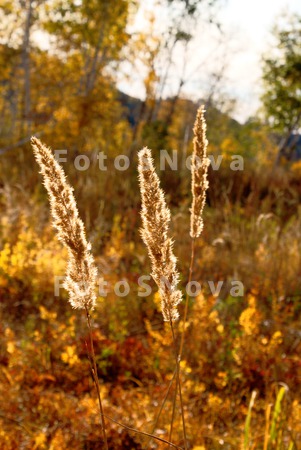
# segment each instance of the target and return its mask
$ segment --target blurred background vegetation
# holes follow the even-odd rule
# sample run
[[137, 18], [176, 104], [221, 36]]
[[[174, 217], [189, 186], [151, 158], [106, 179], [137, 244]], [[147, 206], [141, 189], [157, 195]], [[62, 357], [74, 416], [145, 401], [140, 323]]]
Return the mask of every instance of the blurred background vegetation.
[[[100, 272], [109, 285], [108, 296], [99, 296], [94, 316], [94, 336], [106, 412], [124, 423], [149, 432], [174, 370], [174, 363], [169, 351], [171, 336], [162, 321], [157, 293], [146, 299], [138, 296], [137, 279], [150, 273], [149, 261], [140, 237], [140, 205], [135, 154], [144, 144], [152, 148], [158, 164], [160, 150], [176, 151], [179, 163], [178, 171], [166, 170], [159, 173], [173, 214], [173, 232], [183, 288], [188, 280], [190, 242], [189, 233], [190, 174], [184, 164], [192, 149], [192, 129], [197, 107], [205, 103], [210, 155], [223, 158], [218, 170], [209, 169], [209, 189], [202, 237], [197, 241], [194, 279], [202, 283], [202, 294], [190, 300], [187, 341], [182, 363], [184, 399], [190, 448], [197, 450], [226, 449], [301, 449], [301, 335], [300, 331], [301, 221], [301, 19], [296, 14], [285, 18], [273, 31], [273, 46], [262, 57], [262, 105], [258, 113], [240, 121], [235, 115], [235, 97], [224, 93], [226, 60], [219, 59], [200, 90], [189, 96], [184, 92], [192, 77], [203, 73], [206, 64], [190, 53], [198, 23], [215, 32], [220, 46], [226, 39], [217, 11], [224, 6], [220, 0], [162, 0], [150, 3], [142, 32], [134, 26], [143, 2], [132, 0], [2, 0], [0, 7], [0, 299], [0, 449], [102, 449], [96, 401], [85, 344], [87, 337], [85, 318], [71, 310], [64, 292], [54, 297], [54, 278], [65, 274], [66, 254], [52, 231], [48, 202], [28, 140], [34, 134], [54, 149], [67, 149], [64, 167], [75, 193]], [[108, 434], [111, 449], [145, 449], [143, 438], [110, 423]], [[167, 439], [171, 405], [169, 401], [156, 432]], [[112, 287], [120, 279], [127, 281], [132, 289], [126, 298], [117, 298]], [[114, 157], [126, 154], [131, 162], [129, 169], [122, 173], [114, 168]], [[139, 75], [143, 90], [130, 97], [120, 86], [128, 86]], [[252, 391], [257, 391], [247, 441], [245, 423]], [[73, 162], [78, 155], [87, 155], [91, 164], [86, 171], [77, 171]], [[230, 291], [233, 279], [244, 283], [244, 297], [232, 297]], [[233, 155], [243, 156], [244, 170], [232, 170]], [[174, 440], [182, 445], [180, 417], [176, 417]], [[222, 290], [213, 296], [207, 283], [223, 281]], [[105, 153], [108, 170], [99, 170], [98, 152]], [[287, 388], [281, 404], [275, 405], [281, 384]], [[165, 16], [163, 27], [152, 7], [161, 8]], [[151, 448], [165, 448], [154, 441]]]

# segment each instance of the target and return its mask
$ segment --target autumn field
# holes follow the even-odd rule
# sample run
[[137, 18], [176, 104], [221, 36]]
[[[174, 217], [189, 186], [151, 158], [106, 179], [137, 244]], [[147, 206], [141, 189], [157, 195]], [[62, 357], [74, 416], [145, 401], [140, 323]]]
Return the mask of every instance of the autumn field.
[[[189, 50], [197, 38], [193, 31], [199, 23], [219, 31], [217, 8], [222, 8], [221, 1], [161, 0], [155, 4], [165, 18], [163, 25], [150, 6], [142, 30], [135, 21], [144, 2], [121, 0], [108, 1], [12, 0], [0, 4], [0, 402], [0, 450], [135, 450], [160, 449], [207, 450], [301, 450], [301, 333], [300, 329], [301, 293], [301, 98], [301, 18], [294, 14], [274, 30], [274, 46], [262, 60], [260, 109], [246, 119], [236, 116], [235, 98], [224, 91], [228, 79], [221, 67], [216, 67], [193, 96], [189, 95], [189, 72], [202, 73], [202, 66], [192, 64]], [[139, 74], [145, 95], [124, 93]]]

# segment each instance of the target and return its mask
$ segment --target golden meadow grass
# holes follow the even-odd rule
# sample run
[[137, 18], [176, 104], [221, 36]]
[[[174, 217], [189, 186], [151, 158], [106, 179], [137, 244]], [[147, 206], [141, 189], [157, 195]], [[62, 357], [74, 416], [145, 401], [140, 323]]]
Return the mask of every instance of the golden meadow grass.
[[[151, 150], [144, 148], [138, 153], [138, 167], [141, 198], [141, 216], [142, 222], [141, 235], [149, 254], [152, 270], [151, 274], [158, 287], [158, 292], [161, 299], [161, 309], [164, 321], [170, 324], [173, 344], [170, 349], [175, 358], [175, 372], [170, 381], [167, 392], [162, 401], [159, 413], [154, 417], [152, 431], [148, 432], [120, 422], [105, 413], [101, 396], [101, 388], [98, 377], [97, 355], [95, 355], [93, 339], [93, 328], [90, 314], [96, 305], [95, 283], [97, 275], [97, 271], [90, 245], [87, 241], [83, 221], [80, 219], [72, 187], [68, 184], [64, 171], [56, 161], [51, 150], [35, 138], [31, 138], [35, 157], [38, 163], [49, 198], [53, 223], [59, 239], [68, 250], [68, 261], [64, 286], [68, 292], [70, 305], [76, 309], [83, 309], [86, 315], [89, 333], [89, 347], [86, 343], [92, 376], [96, 389], [103, 437], [100, 439], [105, 450], [114, 449], [114, 441], [108, 441], [107, 434], [109, 422], [114, 423], [118, 426], [147, 440], [146, 448], [151, 448], [151, 441], [156, 441], [157, 445], [162, 445], [166, 448], [188, 449], [190, 444], [186, 429], [188, 405], [184, 405], [181, 391], [183, 387], [180, 364], [185, 348], [186, 323], [188, 325], [188, 295], [186, 295], [184, 313], [182, 320], [183, 327], [177, 328], [178, 337], [174, 327], [178, 324], [179, 314], [178, 308], [183, 296], [179, 286], [179, 275], [169, 227], [171, 220], [171, 215], [152, 158]], [[194, 243], [203, 231], [203, 214], [208, 186], [207, 175], [208, 167], [205, 110], [202, 106], [198, 111], [195, 123], [191, 171], [191, 180], [192, 202], [190, 220], [190, 233], [192, 248], [190, 259], [189, 281], [192, 277], [194, 258]], [[285, 419], [284, 400], [285, 388], [280, 386], [276, 395], [274, 410], [270, 403], [265, 410], [265, 434], [259, 439], [252, 435], [252, 412], [254, 408], [255, 391], [253, 391], [246, 417], [241, 446], [244, 450], [255, 449], [254, 442], [260, 442], [265, 450], [277, 448], [282, 450], [283, 429], [280, 421]], [[172, 399], [168, 411], [170, 425], [168, 440], [156, 435], [157, 426], [175, 383]], [[177, 417], [177, 398], [178, 394], [180, 399], [180, 411], [183, 433], [183, 439], [180, 446], [173, 442], [173, 433]], [[292, 438], [289, 442], [289, 450], [293, 450], [297, 448]], [[124, 421], [130, 419], [124, 416]]]
[[105, 422], [99, 384], [92, 334], [90, 314], [90, 310], [94, 308], [96, 300], [95, 287], [97, 271], [91, 251], [91, 245], [87, 242], [83, 223], [79, 216], [75, 199], [73, 194], [73, 190], [67, 182], [65, 174], [61, 166], [57, 163], [51, 150], [41, 143], [39, 139], [33, 137], [31, 141], [33, 148], [35, 157], [40, 167], [44, 182], [44, 185], [48, 193], [51, 209], [51, 213], [53, 220], [53, 224], [57, 231], [58, 238], [68, 250], [69, 256], [64, 286], [69, 294], [69, 301], [73, 308], [80, 309], [84, 309], [86, 313], [90, 337], [91, 355], [91, 369], [97, 392], [98, 398], [105, 449], [108, 450]]
[[[73, 190], [67, 182], [65, 174], [63, 170], [55, 159], [51, 150], [47, 147], [38, 139], [34, 137], [31, 139], [35, 157], [40, 167], [44, 182], [45, 187], [48, 193], [53, 221], [53, 225], [57, 231], [58, 238], [68, 250], [69, 256], [64, 286], [69, 294], [69, 300], [72, 307], [76, 309], [83, 309], [86, 314], [89, 333], [89, 342], [90, 348], [89, 355], [92, 377], [95, 384], [99, 406], [104, 443], [104, 448], [108, 450], [108, 444], [105, 420], [106, 417], [113, 422], [137, 434], [148, 436], [163, 442], [168, 442], [163, 439], [127, 426], [118, 422], [104, 414], [103, 403], [101, 397], [97, 366], [92, 333], [92, 326], [90, 312], [95, 306], [96, 299], [95, 290], [97, 271], [91, 251], [91, 245], [87, 242], [83, 223], [79, 216], [78, 211], [73, 193]], [[179, 448], [175, 445], [167, 443], [175, 448]]]
[[[90, 314], [94, 305], [85, 289], [77, 312], [53, 298], [53, 274], [63, 273], [66, 254], [54, 237], [39, 205], [40, 214], [30, 211], [31, 217], [22, 218], [24, 230], [18, 239], [19, 228], [14, 235], [16, 240], [1, 251], [1, 292], [13, 292], [14, 285], [4, 284], [3, 269], [11, 279], [22, 280], [21, 298], [33, 299], [26, 308], [26, 322], [27, 342], [20, 341], [23, 331], [18, 335], [13, 324], [8, 328], [4, 321], [9, 365], [1, 364], [2, 389], [9, 393], [9, 403], [3, 406], [7, 419], [0, 415], [2, 427], [0, 442], [13, 450], [19, 441], [33, 448], [44, 439], [46, 448], [79, 448], [97, 445], [104, 449], [104, 439], [101, 433], [96, 396], [91, 387], [89, 360], [94, 383], [97, 371], [102, 380], [100, 390], [104, 403], [108, 447], [123, 449], [129, 439], [133, 449], [167, 448], [170, 434], [173, 448], [184, 448], [180, 411], [173, 399], [179, 400], [179, 388], [176, 384], [174, 351], [168, 322], [162, 320], [159, 292], [142, 302], [133, 295], [121, 300], [110, 293], [107, 299], [98, 297], [92, 315], [98, 319], [92, 330]], [[173, 322], [181, 367], [180, 380], [182, 384], [188, 448], [219, 449], [218, 439], [223, 439], [225, 450], [233, 448], [276, 450], [297, 450], [300, 406], [290, 383], [290, 375], [298, 361], [282, 357], [283, 352], [290, 356], [289, 350], [281, 344], [293, 337], [288, 327], [287, 337], [280, 320], [288, 320], [282, 311], [285, 302], [273, 297], [272, 311], [277, 322], [270, 334], [262, 331], [262, 321], [269, 318], [258, 302], [272, 291], [271, 283], [264, 287], [263, 298], [256, 290], [256, 283], [250, 274], [243, 278], [251, 289], [257, 304], [252, 303], [248, 294], [232, 306], [242, 308], [236, 315], [237, 325], [235, 335], [221, 307], [228, 307], [227, 299], [217, 304], [212, 295], [190, 298], [186, 316], [183, 303], [175, 306], [180, 319]], [[73, 259], [85, 259], [83, 248], [93, 257], [77, 209], [71, 186], [66, 187], [66, 177], [56, 165], [51, 151], [34, 139], [39, 154], [45, 164], [45, 174], [50, 185], [50, 196], [58, 197], [57, 216], [53, 220], [58, 228], [69, 218], [62, 230], [78, 236], [73, 243], [65, 235], [60, 239]], [[108, 280], [114, 283], [121, 272], [127, 278], [123, 264], [123, 254], [127, 256], [128, 273], [135, 274], [135, 266], [128, 263], [139, 256], [139, 270], [144, 272], [147, 259], [142, 241], [137, 238], [140, 223], [139, 207], [132, 211], [124, 211], [126, 221], [136, 213], [134, 248], [127, 233], [123, 237], [121, 225], [114, 227], [108, 243], [97, 250], [97, 264], [102, 274], [106, 268], [102, 262], [121, 249], [126, 251], [109, 267]], [[197, 259], [194, 269], [202, 281], [215, 267], [223, 274], [223, 265], [230, 265], [228, 250], [220, 245], [217, 252], [211, 244], [224, 227], [211, 223], [220, 217], [217, 208], [211, 208], [206, 217], [204, 237], [196, 243]], [[255, 253], [259, 271], [268, 280], [279, 254], [278, 238], [274, 243], [271, 229], [278, 236], [276, 220], [269, 219], [268, 223], [258, 220], [250, 232], [237, 235], [243, 247], [236, 256], [241, 261], [241, 254], [250, 255], [249, 238], [269, 236], [272, 247], [268, 252], [262, 244]], [[189, 236], [187, 232], [191, 220], [185, 189], [185, 198], [173, 219], [175, 242], [173, 254], [180, 255], [174, 270], [181, 272], [185, 285], [187, 280]], [[295, 221], [292, 226], [294, 241], [289, 243], [284, 232], [280, 238], [280, 244], [292, 263], [296, 263], [299, 222]], [[84, 312], [86, 304], [93, 336], [91, 345], [79, 313]], [[174, 207], [176, 191], [166, 191], [163, 204], [165, 208]], [[280, 384], [273, 379], [286, 382], [290, 389], [282, 399]], [[257, 390], [256, 400], [247, 410], [252, 388]], [[83, 287], [82, 278], [72, 278], [72, 283], [79, 281], [71, 294]], [[223, 174], [222, 170], [217, 177], [210, 173], [210, 188]], [[294, 281], [294, 271], [286, 279], [280, 277], [280, 282]], [[104, 235], [102, 231], [94, 235], [94, 256], [98, 243], [95, 237]], [[96, 370], [91, 352], [93, 343], [96, 350]], [[29, 226], [39, 220], [39, 228], [35, 233]], [[261, 372], [265, 382], [264, 395], [260, 384]], [[232, 354], [228, 362], [224, 360], [228, 347]], [[261, 357], [264, 361], [259, 373], [256, 368]], [[235, 231], [235, 225], [227, 223], [225, 228]], [[170, 220], [165, 228], [170, 239]], [[185, 208], [187, 212], [181, 217], [178, 212]], [[11, 309], [18, 299], [12, 296]], [[26, 294], [27, 286], [32, 286], [31, 294]], [[180, 346], [186, 329], [186, 342]], [[16, 422], [10, 412], [16, 410]], [[25, 425], [30, 434], [18, 426]], [[52, 423], [57, 423], [59, 428], [52, 429]], [[229, 217], [237, 218], [231, 209]], [[32, 313], [37, 317], [32, 326]], [[81, 195], [81, 179], [77, 188]], [[200, 180], [205, 175], [200, 168]], [[199, 238], [191, 237], [191, 244]], [[91, 279], [86, 271], [85, 280]], [[125, 312], [128, 323], [123, 322]], [[173, 422], [173, 434], [169, 433]], [[225, 214], [221, 204], [220, 213]], [[250, 215], [243, 223], [247, 225]], [[88, 349], [89, 359], [84, 355]], [[180, 282], [175, 289], [180, 290]]]
[[[53, 225], [57, 232], [58, 239], [67, 247], [69, 256], [64, 286], [69, 294], [69, 301], [73, 308], [85, 310], [87, 318], [90, 336], [91, 354], [91, 370], [97, 392], [105, 450], [108, 450], [105, 419], [100, 391], [96, 360], [93, 343], [90, 312], [95, 306], [96, 301], [95, 286], [97, 271], [91, 251], [91, 246], [87, 241], [83, 222], [79, 217], [78, 211], [72, 188], [67, 182], [64, 171], [54, 158], [52, 151], [43, 144], [34, 136], [31, 141], [36, 159], [43, 177], [44, 185], [48, 193], [53, 221]], [[148, 250], [152, 266], [152, 276], [158, 287], [161, 301], [163, 320], [170, 323], [173, 341], [176, 369], [176, 383], [171, 420], [168, 446], [175, 446], [171, 441], [175, 415], [177, 390], [179, 389], [184, 441], [184, 448], [188, 449], [181, 385], [178, 351], [173, 324], [179, 318], [178, 306], [182, 299], [182, 293], [178, 287], [179, 275], [176, 265], [176, 258], [173, 252], [173, 242], [168, 230], [171, 219], [170, 211], [167, 206], [164, 193], [160, 186], [160, 181], [155, 169], [150, 149], [144, 148], [138, 154], [138, 167], [141, 198], [141, 217], [142, 221], [141, 236]], [[192, 193], [193, 197], [191, 213], [191, 237], [198, 237], [203, 227], [202, 216], [208, 184], [206, 177], [208, 165], [206, 154], [207, 143], [204, 113], [205, 108], [201, 107], [198, 112], [194, 131], [195, 135], [192, 162]], [[139, 432], [152, 438], [159, 439], [151, 433]]]

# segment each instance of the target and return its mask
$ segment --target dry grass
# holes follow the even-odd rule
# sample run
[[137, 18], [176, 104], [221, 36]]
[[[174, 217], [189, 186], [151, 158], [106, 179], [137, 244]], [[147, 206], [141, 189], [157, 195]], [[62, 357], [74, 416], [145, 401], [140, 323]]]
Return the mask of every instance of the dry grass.
[[[9, 395], [10, 403], [4, 405], [0, 420], [4, 431], [0, 434], [1, 445], [12, 450], [22, 441], [24, 448], [33, 448], [44, 438], [44, 448], [82, 448], [91, 445], [103, 447], [96, 395], [91, 391], [90, 368], [97, 389], [96, 373], [103, 379], [100, 390], [104, 403], [108, 448], [129, 449], [198, 447], [208, 450], [226, 448], [297, 450], [300, 437], [300, 368], [299, 363], [300, 337], [298, 332], [300, 251], [300, 214], [296, 212], [297, 188], [286, 190], [288, 179], [266, 183], [262, 176], [257, 190], [248, 187], [251, 173], [210, 172], [209, 207], [205, 209], [205, 227], [199, 238], [189, 236], [188, 182], [185, 188], [185, 198], [164, 196], [153, 166], [152, 172], [144, 171], [162, 195], [146, 189], [144, 193], [150, 209], [145, 218], [148, 232], [159, 229], [153, 212], [164, 211], [162, 224], [163, 244], [151, 247], [159, 266], [165, 270], [164, 258], [170, 252], [159, 253], [172, 232], [175, 238], [178, 261], [172, 268], [182, 274], [183, 285], [193, 277], [202, 283], [202, 295], [181, 304], [173, 305], [180, 320], [172, 321], [175, 339], [170, 330], [170, 323], [162, 321], [160, 291], [147, 299], [139, 299], [136, 274], [145, 272], [148, 263], [143, 245], [138, 236], [139, 219], [138, 191], [135, 198], [135, 208], [126, 210], [115, 219], [110, 238], [102, 229], [95, 232], [95, 222], [89, 233], [101, 272], [110, 283], [120, 280], [120, 276], [129, 280], [134, 293], [125, 299], [117, 298], [112, 290], [105, 299], [98, 296], [93, 313], [96, 324], [92, 326], [90, 312], [95, 303], [84, 289], [79, 307], [87, 306], [88, 334], [83, 321], [85, 317], [71, 310], [66, 302], [53, 301], [53, 274], [62, 274], [67, 253], [55, 240], [48, 225], [48, 207], [35, 199], [34, 208], [4, 230], [11, 233], [1, 253], [1, 291], [9, 300], [2, 312], [5, 334], [0, 343], [8, 351], [1, 352], [1, 395]], [[72, 191], [49, 149], [34, 140], [40, 154], [54, 207], [54, 224], [58, 232], [67, 232], [60, 239], [73, 259], [85, 259], [84, 247], [92, 257]], [[218, 298], [210, 294], [206, 280], [231, 280], [233, 275], [245, 285], [245, 298], [232, 299], [226, 281]], [[94, 179], [85, 187], [84, 198], [81, 191], [85, 183], [81, 178], [78, 189], [80, 216], [84, 217]], [[200, 142], [207, 143], [200, 119], [195, 126], [194, 152], [203, 152]], [[187, 439], [182, 438], [183, 423], [176, 406], [181, 384]], [[202, 230], [202, 201], [195, 201], [196, 230]], [[192, 176], [205, 186], [204, 166], [196, 164]], [[83, 265], [78, 263], [78, 278], [71, 277], [72, 282], [79, 283], [73, 293], [81, 286]], [[281, 382], [290, 387], [282, 399], [278, 398]], [[254, 388], [257, 393], [253, 407], [248, 406]], [[14, 197], [9, 201], [16, 206], [22, 203]], [[189, 265], [189, 244], [197, 255], [192, 254]], [[177, 354], [181, 359], [181, 366], [174, 362]], [[61, 423], [58, 429], [53, 429], [51, 423]], [[242, 190], [250, 189], [250, 199]], [[100, 248], [99, 239], [106, 243]], [[99, 216], [101, 223], [108, 219]], [[33, 171], [33, 185], [37, 179]], [[280, 187], [285, 194], [278, 195]], [[174, 289], [180, 291], [180, 282]]]
[[141, 231], [142, 238], [147, 247], [152, 265], [152, 276], [158, 287], [160, 292], [163, 317], [166, 322], [174, 322], [178, 317], [177, 305], [182, 301], [182, 293], [177, 287], [179, 280], [179, 274], [176, 267], [176, 258], [173, 252], [172, 246], [173, 246], [172, 240], [169, 236], [170, 211], [167, 207], [163, 190], [160, 187], [160, 182], [155, 170], [150, 150], [145, 148], [138, 153], [139, 163], [138, 167], [140, 187], [142, 202], [142, 209], [141, 214], [143, 227]]
[[[48, 193], [53, 221], [59, 239], [68, 250], [69, 257], [67, 271], [64, 286], [69, 294], [69, 301], [74, 308], [85, 310], [89, 329], [91, 370], [97, 393], [105, 449], [109, 449], [107, 440], [105, 418], [101, 396], [93, 340], [90, 310], [94, 308], [96, 299], [95, 290], [97, 271], [91, 251], [91, 245], [87, 242], [83, 223], [79, 216], [72, 188], [67, 182], [64, 171], [56, 161], [51, 150], [41, 143], [37, 138], [33, 137], [32, 142], [35, 157], [40, 167], [46, 189]], [[176, 384], [171, 419], [169, 437], [169, 446], [175, 446], [171, 443], [176, 409], [176, 397], [179, 390], [184, 442], [184, 448], [188, 448], [179, 364], [180, 358], [173, 323], [178, 319], [179, 315], [177, 307], [182, 300], [182, 292], [178, 289], [179, 277], [176, 258], [173, 252], [173, 242], [169, 234], [169, 226], [171, 219], [170, 211], [167, 206], [164, 193], [160, 186], [160, 180], [155, 171], [154, 163], [149, 149], [145, 148], [138, 153], [139, 163], [138, 167], [142, 207], [141, 213], [142, 223], [141, 235], [144, 242], [147, 246], [152, 265], [152, 276], [158, 287], [161, 300], [163, 319], [170, 324], [176, 368]], [[191, 213], [191, 235], [194, 239], [199, 236], [203, 227], [202, 214], [206, 198], [208, 161], [206, 155], [207, 142], [206, 137], [206, 128], [204, 116], [204, 109], [202, 106], [198, 112], [195, 127], [194, 151], [192, 161], [192, 189], [193, 199]], [[120, 425], [142, 435], [159, 438], [121, 424]], [[186, 304], [184, 324], [187, 317], [187, 298]], [[184, 329], [181, 345], [182, 353], [184, 334]], [[166, 396], [163, 401], [163, 406], [166, 400]]]

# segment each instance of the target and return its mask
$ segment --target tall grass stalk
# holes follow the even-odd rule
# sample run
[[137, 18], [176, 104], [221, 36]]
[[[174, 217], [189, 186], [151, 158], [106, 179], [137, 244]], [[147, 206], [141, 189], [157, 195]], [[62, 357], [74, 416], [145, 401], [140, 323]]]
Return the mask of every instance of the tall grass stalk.
[[102, 403], [100, 390], [100, 386], [97, 369], [95, 353], [93, 341], [92, 331], [91, 318], [89, 310], [86, 307], [85, 309], [89, 334], [91, 353], [92, 365], [91, 370], [93, 379], [97, 393], [100, 414], [102, 421], [101, 420], [103, 432], [104, 435], [105, 447], [106, 450], [108, 449], [108, 444], [107, 440], [105, 422], [104, 420], [105, 416]]
[[[190, 221], [191, 250], [188, 283], [190, 285], [192, 278], [194, 262], [195, 248], [195, 240], [201, 235], [203, 228], [203, 211], [206, 200], [206, 190], [208, 189], [207, 172], [208, 174], [209, 160], [207, 154], [208, 141], [206, 137], [206, 132], [205, 109], [202, 105], [198, 110], [193, 130], [194, 134], [192, 159], [191, 164], [191, 181], [192, 201]], [[186, 332], [186, 326], [188, 315], [188, 309], [189, 299], [188, 292], [186, 289], [185, 303], [182, 333], [181, 331], [180, 345], [178, 354], [179, 374], [179, 380], [180, 378], [180, 362], [182, 357]], [[173, 404], [173, 410], [176, 410], [177, 386], [176, 387]]]
[[249, 443], [250, 437], [249, 439], [250, 433], [250, 427], [251, 421], [252, 409], [254, 405], [255, 399], [257, 394], [256, 391], [253, 391], [251, 397], [250, 403], [249, 404], [248, 411], [245, 423], [244, 434], [244, 444], [243, 448], [244, 450], [248, 450], [249, 448]]
[[[181, 361], [183, 350], [185, 340], [186, 328], [186, 324], [188, 316], [188, 310], [189, 298], [187, 290], [186, 292], [185, 301], [185, 305], [183, 322], [183, 326], [181, 336], [179, 352], [179, 361]], [[193, 268], [194, 264], [195, 246], [195, 238], [192, 238], [191, 243], [191, 248], [190, 263], [188, 280], [188, 284], [190, 284], [192, 280]]]
[[266, 422], [265, 427], [264, 446], [263, 450], [268, 450], [269, 437], [269, 433], [270, 421], [271, 411], [272, 405], [270, 404], [268, 404], [266, 408], [265, 415], [265, 420]]
[[182, 395], [182, 391], [180, 375], [180, 361], [179, 361], [177, 348], [174, 329], [172, 321], [170, 321], [170, 325], [172, 334], [174, 351], [175, 358], [176, 364], [176, 384], [174, 400], [173, 405], [173, 411], [170, 429], [169, 440], [170, 442], [172, 438], [173, 424], [173, 423], [175, 415], [176, 399], [177, 394], [177, 390], [179, 390], [180, 405], [181, 411], [182, 423], [184, 439], [185, 450], [187, 449], [187, 438], [185, 418], [184, 411], [184, 404]]
[[49, 196], [53, 226], [56, 228], [59, 239], [68, 250], [69, 256], [67, 270], [67, 274], [64, 285], [69, 294], [69, 302], [73, 308], [84, 310], [86, 316], [90, 345], [90, 351], [87, 347], [93, 381], [96, 389], [100, 415], [100, 419], [104, 442], [104, 450], [109, 450], [106, 429], [105, 418], [111, 422], [115, 423], [133, 433], [151, 438], [178, 449], [183, 448], [152, 434], [141, 431], [125, 425], [106, 415], [104, 412], [100, 389], [100, 384], [97, 369], [96, 359], [93, 341], [92, 330], [91, 310], [95, 307], [96, 297], [94, 291], [97, 271], [91, 251], [91, 246], [86, 239], [84, 224], [79, 217], [78, 210], [71, 186], [67, 183], [65, 173], [54, 157], [52, 151], [39, 141], [35, 136], [31, 140], [35, 157], [40, 167], [43, 177], [45, 186]]
[[[160, 187], [160, 183], [155, 171], [150, 151], [145, 148], [139, 152], [139, 177], [142, 200], [142, 237], [148, 248], [153, 270], [152, 275], [158, 286], [162, 301], [162, 311], [164, 319], [169, 321], [172, 334], [176, 365], [176, 385], [174, 394], [169, 436], [169, 441], [172, 441], [173, 426], [176, 409], [177, 394], [179, 389], [183, 431], [186, 446], [187, 442], [180, 373], [180, 363], [184, 346], [186, 325], [188, 314], [188, 306], [189, 298], [186, 292], [183, 326], [179, 350], [177, 348], [173, 323], [178, 316], [178, 312], [173, 310], [179, 301], [173, 304], [162, 289], [162, 278], [168, 279], [174, 291], [178, 280], [178, 274], [173, 275], [164, 269], [172, 267], [175, 274], [175, 259], [171, 252], [171, 242], [168, 236], [168, 224], [170, 220], [170, 214], [165, 202], [164, 194]], [[190, 233], [192, 239], [191, 248], [191, 253], [188, 284], [192, 281], [195, 245], [195, 239], [199, 237], [203, 228], [203, 211], [206, 199], [206, 191], [208, 187], [207, 175], [209, 163], [207, 156], [206, 122], [204, 116], [205, 110], [202, 105], [198, 110], [194, 127], [194, 146], [191, 165], [192, 179], [191, 183], [192, 199]], [[165, 397], [159, 412], [160, 415], [167, 397]], [[168, 314], [168, 308], [174, 311]], [[159, 416], [154, 423], [157, 424]], [[170, 281], [176, 279], [176, 283]], [[171, 290], [169, 295], [173, 295]]]
[[281, 427], [277, 426], [279, 425], [279, 418], [281, 417], [282, 407], [282, 401], [287, 391], [287, 387], [283, 386], [281, 386], [277, 395], [276, 401], [273, 413], [270, 431], [269, 441], [273, 444], [277, 442], [277, 450], [278, 448], [278, 443], [279, 437], [278, 433], [281, 433]]
[[[179, 317], [177, 306], [182, 301], [182, 293], [178, 288], [179, 276], [176, 265], [176, 258], [173, 252], [173, 242], [169, 235], [169, 225], [171, 218], [170, 211], [166, 204], [165, 195], [160, 186], [160, 181], [155, 169], [152, 157], [151, 152], [148, 148], [143, 148], [138, 154], [139, 163], [138, 167], [140, 188], [142, 203], [141, 213], [142, 223], [141, 235], [144, 242], [147, 247], [152, 267], [152, 276], [158, 287], [161, 300], [161, 307], [163, 316], [163, 320], [169, 322], [172, 335], [173, 347], [176, 365], [176, 384], [179, 388], [181, 414], [185, 449], [187, 449], [187, 438], [181, 386], [178, 353], [174, 329], [174, 323]], [[173, 407], [169, 436], [169, 442], [172, 439], [173, 421], [175, 411]], [[175, 397], [177, 394], [177, 389], [176, 387]]]
[[[202, 105], [198, 110], [193, 130], [194, 134], [192, 159], [191, 162], [191, 183], [192, 201], [190, 221], [190, 235], [192, 240], [191, 245], [191, 252], [188, 283], [192, 282], [192, 277], [194, 261], [195, 247], [195, 240], [201, 235], [203, 228], [203, 212], [206, 200], [206, 192], [209, 186], [207, 179], [209, 161], [207, 154], [208, 141], [206, 137], [206, 132], [205, 109]], [[186, 328], [186, 324], [188, 313], [188, 307], [189, 297], [187, 291], [186, 293], [184, 315], [179, 354], [179, 359], [181, 360], [185, 339]]]
[[99, 407], [101, 425], [104, 441], [104, 449], [108, 450], [108, 446], [104, 413], [100, 392], [100, 388], [92, 336], [92, 330], [90, 314], [90, 310], [94, 308], [96, 300], [94, 291], [97, 274], [97, 270], [91, 250], [91, 246], [86, 239], [84, 224], [79, 217], [78, 211], [72, 187], [67, 183], [65, 173], [54, 157], [52, 151], [43, 144], [35, 136], [31, 140], [35, 157], [40, 167], [44, 182], [45, 187], [48, 193], [53, 221], [53, 226], [56, 228], [59, 239], [68, 250], [68, 263], [66, 277], [64, 285], [69, 294], [69, 301], [72, 307], [78, 309], [83, 309], [86, 315], [90, 341], [92, 365], [92, 376], [96, 388]]
[[[159, 410], [157, 414], [156, 413], [156, 418], [153, 425], [151, 433], [152, 435], [154, 434], [158, 424], [165, 405], [167, 400], [173, 383], [176, 376], [177, 369], [175, 369], [172, 377], [169, 383], [166, 393], [162, 402], [159, 408]], [[150, 438], [147, 443], [146, 449], [147, 448], [148, 448], [151, 442], [152, 438]]]

